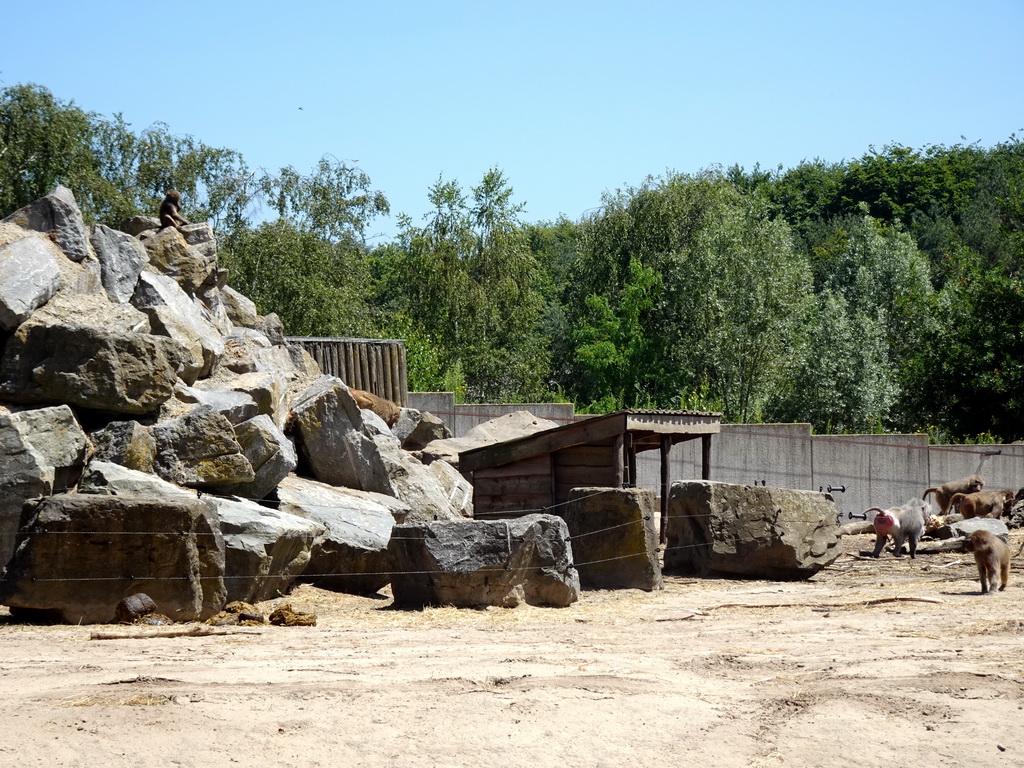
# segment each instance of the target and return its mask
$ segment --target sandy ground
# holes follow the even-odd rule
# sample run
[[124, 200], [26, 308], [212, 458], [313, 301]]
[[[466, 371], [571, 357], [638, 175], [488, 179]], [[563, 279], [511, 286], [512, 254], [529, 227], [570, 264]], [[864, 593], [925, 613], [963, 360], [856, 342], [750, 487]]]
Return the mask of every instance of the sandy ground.
[[[847, 554], [809, 582], [793, 583], [668, 577], [664, 591], [587, 591], [572, 608], [396, 611], [385, 594], [376, 599], [339, 595], [304, 585], [283, 601], [318, 614], [318, 626], [239, 628], [218, 636], [153, 638], [158, 628], [14, 625], [0, 608], [0, 692], [3, 714], [0, 766], [410, 766], [1015, 766], [1024, 766], [1024, 577], [1021, 557], [1006, 592], [982, 596], [972, 562], [957, 554], [863, 560], [855, 552], [870, 547], [870, 536], [846, 538]], [[131, 639], [92, 639], [96, 631], [130, 633]], [[1024, 538], [1019, 532], [1011, 539], [1015, 552]]]

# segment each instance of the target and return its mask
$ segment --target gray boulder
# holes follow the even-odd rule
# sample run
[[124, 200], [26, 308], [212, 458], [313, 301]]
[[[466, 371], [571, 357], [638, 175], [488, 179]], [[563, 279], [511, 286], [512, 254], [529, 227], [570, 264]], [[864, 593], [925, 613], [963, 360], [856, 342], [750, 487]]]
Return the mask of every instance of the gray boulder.
[[18, 239], [0, 249], [0, 329], [12, 330], [26, 320], [36, 308], [44, 304], [55, 294], [60, 284], [61, 274], [57, 259], [50, 244], [38, 236], [29, 236]]
[[308, 567], [313, 553], [324, 539], [325, 527], [320, 523], [260, 505], [254, 502], [214, 498], [226, 547], [225, 562], [225, 581], [228, 602], [239, 600], [250, 603], [264, 601], [288, 592], [297, 577]]
[[511, 520], [475, 521], [441, 521], [398, 525], [393, 530], [389, 547], [392, 565], [392, 589], [396, 604], [408, 606], [449, 605], [460, 607], [500, 606], [514, 607], [524, 602], [535, 605], [567, 606], [579, 598], [579, 576], [575, 569], [565, 521], [551, 515], [531, 515]]
[[145, 271], [140, 277], [131, 300], [133, 305], [148, 316], [153, 333], [167, 336], [177, 341], [185, 353], [183, 358], [185, 365], [179, 376], [187, 383], [192, 383], [198, 378], [208, 377], [215, 369], [224, 353], [224, 342], [218, 330], [206, 311], [184, 291], [173, 278]]
[[454, 520], [463, 517], [449, 499], [449, 494], [439, 481], [439, 477], [411, 455], [401, 449], [396, 438], [389, 434], [377, 434], [373, 439], [379, 459], [384, 465], [388, 483], [380, 489], [373, 489], [396, 497], [407, 503], [412, 508], [406, 522], [415, 522], [433, 520]]
[[693, 481], [673, 484], [669, 497], [664, 568], [703, 575], [714, 573], [756, 578], [784, 580], [807, 579], [831, 563], [840, 555], [840, 534], [835, 503], [823, 494], [790, 489], [758, 487], [712, 482]]
[[198, 498], [197, 492], [168, 482], [151, 473], [134, 469], [115, 463], [94, 458], [87, 465], [78, 484], [78, 492], [83, 493], [164, 499], [189, 498], [193, 499]]
[[63, 491], [73, 487], [81, 475], [89, 447], [89, 442], [69, 407], [61, 406], [16, 412], [0, 418], [0, 571], [13, 554], [24, 501], [33, 498]]
[[277, 427], [269, 416], [259, 415], [240, 424], [235, 427], [235, 436], [245, 457], [251, 465], [255, 475], [253, 481], [226, 487], [225, 492], [253, 499], [262, 499], [271, 493], [297, 466], [297, 455], [291, 440]]
[[8, 341], [0, 362], [0, 397], [19, 403], [64, 403], [111, 413], [143, 414], [154, 410], [171, 397], [181, 362], [180, 346], [171, 339], [142, 332], [119, 330], [115, 327], [69, 323], [50, 318], [40, 309], [29, 320], [22, 324]]
[[327, 531], [313, 552], [311, 560], [302, 579], [323, 588], [355, 594], [373, 594], [388, 584], [390, 567], [388, 545], [395, 519], [390, 508], [367, 494], [354, 494], [342, 489], [291, 475], [280, 483], [277, 490], [280, 511], [321, 523]]
[[221, 298], [228, 316], [233, 325], [248, 329], [254, 328], [259, 321], [259, 315], [255, 302], [229, 286], [225, 286], [221, 291]]
[[209, 385], [208, 381], [195, 383], [205, 385], [193, 387], [180, 383], [176, 387], [175, 396], [180, 402], [208, 406], [225, 416], [232, 425], [238, 425], [253, 418], [259, 414], [259, 409], [254, 399], [244, 392], [230, 389], [223, 389]]
[[103, 287], [111, 301], [122, 303], [130, 301], [141, 273], [149, 260], [146, 250], [138, 239], [124, 232], [118, 231], [101, 224], [91, 226], [89, 239], [101, 267], [101, 279]]
[[574, 488], [561, 515], [566, 521], [571, 538], [574, 558], [582, 587], [600, 589], [641, 589], [649, 591], [663, 588], [663, 583], [655, 519], [658, 513], [657, 496], [650, 489]]
[[159, 477], [178, 485], [211, 490], [254, 481], [256, 475], [236, 439], [233, 427], [225, 417], [208, 406], [203, 406], [180, 417], [160, 422], [152, 428], [157, 451], [154, 467]]
[[58, 186], [51, 193], [8, 216], [4, 221], [15, 223], [25, 228], [52, 236], [57, 245], [69, 259], [78, 263], [89, 255], [87, 233], [82, 215], [71, 190], [63, 186]]
[[364, 432], [362, 414], [348, 388], [341, 380], [331, 376], [322, 376], [300, 394], [292, 406], [293, 419], [292, 428], [303, 467], [316, 479], [325, 483], [394, 495], [388, 470], [373, 439]]
[[1009, 541], [1008, 527], [1002, 519], [984, 518], [969, 518], [949, 523], [949, 538], [968, 537], [977, 530], [985, 530], [1000, 538], [1005, 542]]
[[156, 442], [149, 430], [136, 421], [116, 421], [90, 434], [94, 447], [93, 460], [115, 463], [131, 469], [143, 472], [153, 472], [156, 452]]
[[71, 623], [105, 623], [115, 621], [117, 604], [124, 598], [142, 591], [154, 600], [160, 613], [179, 621], [200, 621], [218, 612], [225, 603], [223, 543], [212, 502], [196, 499], [159, 499], [91, 494], [64, 494], [27, 502], [15, 552], [0, 587], [0, 603], [10, 607], [12, 614], [32, 618], [45, 618]]
[[119, 228], [122, 231], [134, 237], [138, 237], [144, 233], [151, 233], [160, 228], [160, 222], [157, 217], [137, 215], [122, 222]]
[[150, 261], [146, 269], [173, 278], [190, 297], [195, 296], [216, 270], [216, 258], [199, 249], [190, 247], [180, 232], [173, 227], [165, 227], [142, 241], [146, 248]]
[[450, 439], [454, 436], [451, 431], [443, 421], [432, 413], [409, 408], [401, 408], [398, 421], [392, 429], [404, 449], [409, 451], [420, 450], [436, 440]]
[[223, 366], [213, 378], [196, 382], [194, 388], [202, 392], [216, 389], [240, 393], [253, 401], [256, 406], [256, 415], [268, 415], [279, 428], [283, 428], [288, 419], [289, 404], [286, 399], [289, 389], [288, 375], [278, 372], [257, 372], [237, 374], [227, 372]]
[[437, 480], [451, 507], [460, 516], [473, 519], [473, 487], [460, 472], [446, 461], [438, 459], [428, 465], [427, 470]]

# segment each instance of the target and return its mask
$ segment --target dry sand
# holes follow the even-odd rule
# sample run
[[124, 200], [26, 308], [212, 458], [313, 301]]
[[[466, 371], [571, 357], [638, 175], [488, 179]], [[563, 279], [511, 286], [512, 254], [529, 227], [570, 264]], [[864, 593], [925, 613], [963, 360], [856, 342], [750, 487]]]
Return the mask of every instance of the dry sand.
[[[0, 682], [4, 722], [0, 766], [119, 768], [123, 766], [663, 766], [1024, 766], [1024, 576], [1020, 557], [1007, 591], [983, 597], [970, 556], [950, 554], [862, 561], [854, 553], [870, 547], [870, 536], [850, 536], [845, 556], [809, 582], [792, 583], [668, 577], [664, 591], [587, 591], [572, 608], [398, 611], [386, 596], [362, 599], [303, 586], [282, 601], [318, 614], [317, 627], [261, 627], [205, 637], [154, 638], [155, 627], [19, 626], [0, 608]], [[131, 633], [145, 639], [92, 640], [97, 631]], [[1012, 539], [1014, 552], [1024, 538], [1019, 532]]]

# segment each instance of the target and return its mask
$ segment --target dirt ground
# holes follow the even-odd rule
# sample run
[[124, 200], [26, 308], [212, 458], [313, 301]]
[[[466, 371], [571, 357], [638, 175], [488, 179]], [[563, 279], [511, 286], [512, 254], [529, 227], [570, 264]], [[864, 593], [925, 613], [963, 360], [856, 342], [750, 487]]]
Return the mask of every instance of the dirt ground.
[[[0, 766], [71, 766], [111, 768], [126, 766], [598, 766], [1024, 766], [1024, 563], [1017, 557], [1010, 586], [1002, 593], [982, 596], [971, 557], [952, 553], [875, 561], [856, 557], [873, 541], [868, 535], [845, 538], [846, 554], [810, 581], [797, 583], [667, 577], [664, 591], [588, 591], [569, 609], [393, 610], [389, 597], [359, 598], [303, 586], [281, 601], [317, 614], [318, 626], [237, 628], [216, 636], [160, 638], [151, 634], [167, 628], [19, 625], [0, 608], [0, 694], [5, 725], [0, 740]], [[126, 639], [93, 639], [96, 632], [130, 634]], [[1024, 532], [1010, 537], [1015, 553]]]

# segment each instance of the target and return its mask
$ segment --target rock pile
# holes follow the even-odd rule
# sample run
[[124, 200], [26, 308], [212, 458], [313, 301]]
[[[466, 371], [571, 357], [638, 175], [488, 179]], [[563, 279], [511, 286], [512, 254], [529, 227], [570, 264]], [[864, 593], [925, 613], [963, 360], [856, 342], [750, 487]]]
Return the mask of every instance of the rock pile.
[[388, 583], [388, 546], [395, 523], [422, 524], [471, 518], [471, 487], [439, 457], [428, 464], [404, 450], [397, 433], [415, 437], [410, 447], [421, 448], [430, 419], [408, 409], [382, 417], [359, 404], [343, 380], [323, 374], [303, 348], [286, 343], [279, 318], [259, 315], [253, 302], [227, 285], [227, 272], [219, 267], [213, 230], [206, 223], [158, 229], [155, 219], [135, 218], [117, 230], [101, 225], [85, 226], [71, 190], [62, 187], [0, 222], [0, 564], [0, 602], [17, 612], [71, 622], [111, 622], [121, 599], [141, 591], [153, 598], [162, 613], [179, 620], [203, 620], [218, 613], [228, 601], [256, 602], [284, 592], [299, 578], [354, 592], [374, 592]]

